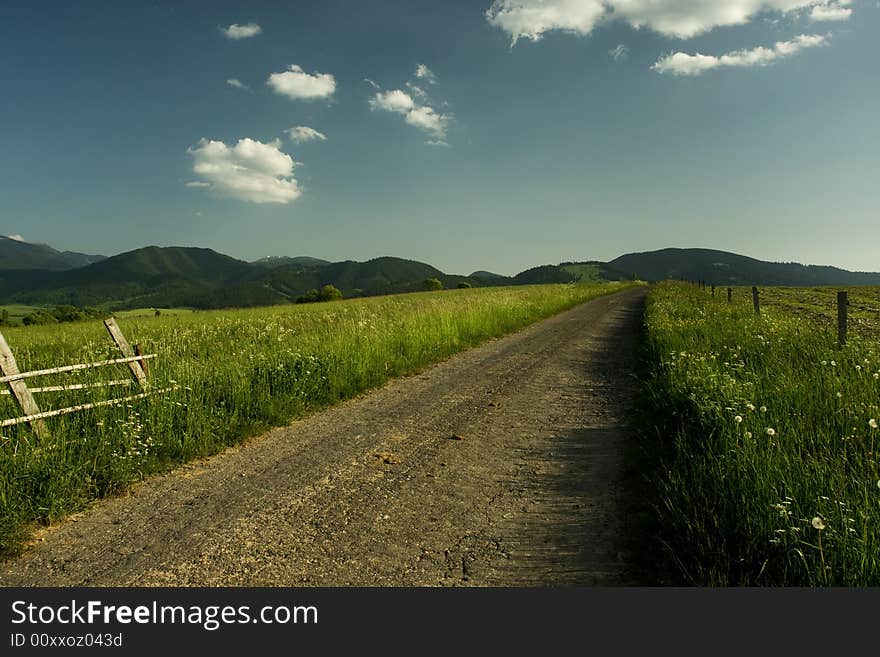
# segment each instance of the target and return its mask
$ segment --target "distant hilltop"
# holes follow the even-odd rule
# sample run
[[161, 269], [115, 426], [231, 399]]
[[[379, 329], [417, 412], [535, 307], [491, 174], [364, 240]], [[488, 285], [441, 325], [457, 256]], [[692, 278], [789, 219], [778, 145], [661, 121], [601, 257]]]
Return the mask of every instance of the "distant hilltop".
[[9, 304], [94, 306], [112, 310], [139, 307], [172, 307], [213, 308], [260, 306], [294, 302], [313, 290], [332, 284], [346, 297], [368, 296], [424, 290], [426, 279], [437, 279], [446, 288], [606, 281], [639, 279], [651, 282], [667, 279], [702, 280], [714, 285], [880, 285], [879, 273], [852, 272], [835, 267], [767, 262], [718, 250], [673, 248], [623, 255], [609, 262], [586, 261], [544, 265], [528, 269], [510, 277], [479, 269], [467, 276], [445, 273], [427, 263], [393, 257], [380, 257], [365, 262], [351, 261], [333, 262], [308, 256], [263, 258], [250, 263], [201, 247], [146, 247], [109, 257], [58, 251], [47, 245], [27, 243], [15, 237], [0, 237], [0, 303]]

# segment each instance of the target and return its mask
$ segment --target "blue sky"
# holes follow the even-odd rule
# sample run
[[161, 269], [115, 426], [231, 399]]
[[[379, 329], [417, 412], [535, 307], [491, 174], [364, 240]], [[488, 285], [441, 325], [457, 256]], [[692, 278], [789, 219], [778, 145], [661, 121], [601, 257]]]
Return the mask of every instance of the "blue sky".
[[484, 268], [508, 274], [539, 264], [614, 257], [626, 252], [674, 246], [714, 247], [772, 260], [832, 264], [858, 270], [880, 270], [880, 156], [880, 4], [874, 0], [570, 0], [214, 2], [32, 2], [5, 2], [0, 20], [0, 233], [71, 250], [111, 254], [151, 244], [205, 246], [247, 260], [269, 255], [310, 255], [336, 260], [392, 255], [425, 261], [456, 274]]

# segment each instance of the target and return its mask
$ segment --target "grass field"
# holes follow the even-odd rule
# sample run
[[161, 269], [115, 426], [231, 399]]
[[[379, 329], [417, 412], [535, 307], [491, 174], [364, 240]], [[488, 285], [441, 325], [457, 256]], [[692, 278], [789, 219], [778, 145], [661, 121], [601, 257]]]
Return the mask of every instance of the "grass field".
[[646, 461], [655, 467], [648, 489], [658, 511], [656, 530], [669, 575], [679, 582], [701, 585], [880, 585], [880, 473], [877, 452], [880, 447], [880, 357], [878, 288], [854, 288], [849, 291], [856, 320], [845, 348], [836, 345], [836, 288], [762, 288], [762, 315], [754, 316], [749, 289], [736, 288], [732, 305], [726, 303], [726, 292], [714, 298], [705, 290], [679, 283], [663, 283], [651, 290], [646, 313], [645, 373], [643, 391]]
[[[150, 375], [155, 387], [180, 386], [175, 391], [122, 406], [91, 410], [48, 420], [52, 439], [41, 443], [27, 426], [5, 429], [0, 444], [0, 550], [9, 553], [19, 548], [32, 523], [45, 523], [61, 517], [148, 474], [197, 457], [209, 455], [252, 435], [381, 384], [391, 377], [411, 373], [463, 349], [511, 331], [595, 297], [624, 289], [628, 284], [610, 283], [594, 285], [553, 285], [457, 290], [256, 309], [119, 317], [119, 323], [129, 340], [161, 356], [150, 362]], [[69, 324], [5, 329], [4, 334], [23, 371], [119, 356], [100, 321]], [[47, 409], [110, 398], [109, 389], [42, 394], [37, 399]], [[39, 386], [127, 378], [128, 370], [122, 364], [112, 372], [104, 370], [40, 378]], [[21, 415], [9, 396], [0, 398], [0, 418]]]
[[0, 311], [5, 310], [9, 313], [8, 320], [7, 319], [9, 325], [22, 325], [23, 317], [41, 309], [43, 307], [18, 304], [0, 306]]

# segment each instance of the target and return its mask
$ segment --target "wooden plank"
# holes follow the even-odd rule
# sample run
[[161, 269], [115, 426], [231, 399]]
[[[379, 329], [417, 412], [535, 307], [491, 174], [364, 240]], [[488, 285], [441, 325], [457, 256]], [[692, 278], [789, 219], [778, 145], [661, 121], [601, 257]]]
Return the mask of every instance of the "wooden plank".
[[[77, 390], [93, 388], [108, 387], [122, 385], [130, 385], [134, 382], [130, 379], [125, 379], [121, 380], [113, 380], [105, 382], [66, 385], [29, 388], [30, 393], [38, 393]], [[0, 395], [9, 395], [12, 393], [8, 390], [0, 390]]]
[[[40, 409], [24, 381], [15, 379], [8, 381], [11, 392], [26, 416], [35, 416], [40, 413]], [[5, 376], [14, 376], [20, 374], [15, 358], [4, 336], [0, 332], [0, 371]], [[34, 421], [33, 428], [41, 439], [45, 438], [49, 435], [47, 426], [41, 421]]]
[[0, 377], [0, 383], [52, 374], [68, 372], [124, 363], [157, 357], [157, 354], [145, 354], [147, 355], [134, 356], [127, 358], [112, 359], [90, 363], [78, 364], [19, 373], [14, 375]]
[[28, 422], [38, 421], [50, 417], [64, 415], [84, 410], [117, 404], [145, 398], [154, 394], [161, 394], [175, 389], [179, 386], [175, 386], [167, 388], [154, 390], [123, 398], [102, 401], [83, 404], [66, 408], [42, 412], [27, 416], [0, 421], [0, 427], [6, 427]]
[[[136, 356], [135, 352], [127, 340], [116, 322], [115, 318], [112, 317], [104, 320], [104, 324], [116, 344], [124, 357], [128, 358]], [[139, 362], [136, 359], [128, 362], [128, 366], [136, 382], [144, 389], [148, 388], [148, 382], [146, 374]]]

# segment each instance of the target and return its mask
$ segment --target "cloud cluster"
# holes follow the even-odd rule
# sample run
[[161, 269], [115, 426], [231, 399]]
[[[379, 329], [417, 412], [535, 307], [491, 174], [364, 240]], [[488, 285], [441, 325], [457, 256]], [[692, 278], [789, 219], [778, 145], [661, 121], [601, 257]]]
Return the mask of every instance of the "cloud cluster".
[[230, 39], [237, 40], [254, 37], [262, 32], [262, 28], [257, 24], [252, 22], [244, 25], [232, 24], [226, 28], [220, 28], [226, 37]]
[[[369, 101], [370, 108], [374, 111], [386, 111], [403, 115], [406, 123], [427, 133], [429, 139], [425, 142], [431, 145], [449, 145], [445, 142], [448, 126], [452, 119], [451, 115], [439, 112], [429, 104], [430, 98], [425, 90], [411, 82], [406, 82], [409, 93], [401, 89], [396, 89], [385, 91], [377, 91]], [[426, 65], [420, 64], [416, 67], [415, 77], [433, 84], [437, 84], [437, 78]]]
[[772, 48], [760, 47], [752, 49], [735, 51], [718, 56], [677, 52], [660, 58], [651, 68], [660, 73], [666, 73], [679, 76], [696, 76], [713, 69], [729, 67], [738, 68], [747, 67], [766, 66], [781, 58], [794, 55], [804, 49], [826, 45], [830, 38], [826, 35], [800, 35], [790, 40], [777, 42]]
[[241, 81], [235, 78], [231, 78], [226, 80], [227, 85], [240, 89], [249, 89], [249, 87], [241, 82]]
[[295, 143], [303, 143], [316, 140], [320, 141], [324, 141], [327, 139], [326, 135], [308, 126], [295, 126], [285, 131], [288, 135], [291, 141]]
[[328, 73], [321, 73], [307, 74], [299, 65], [290, 65], [287, 71], [271, 74], [267, 80], [267, 84], [277, 93], [296, 100], [316, 100], [332, 96], [336, 88], [336, 82], [334, 76]]
[[244, 201], [259, 203], [288, 203], [302, 194], [294, 175], [295, 163], [291, 156], [280, 151], [281, 141], [265, 143], [248, 138], [242, 138], [231, 148], [221, 141], [202, 139], [197, 146], [187, 150], [194, 160], [193, 171], [203, 180], [190, 182], [187, 186], [200, 187], [209, 185], [218, 194]]
[[850, 0], [495, 0], [484, 15], [490, 23], [508, 33], [514, 43], [523, 38], [538, 41], [545, 32], [557, 30], [586, 36], [602, 21], [622, 20], [635, 29], [646, 28], [667, 36], [689, 38], [719, 27], [745, 24], [762, 12], [776, 12], [787, 14], [810, 9], [812, 20], [843, 20], [851, 15]]

